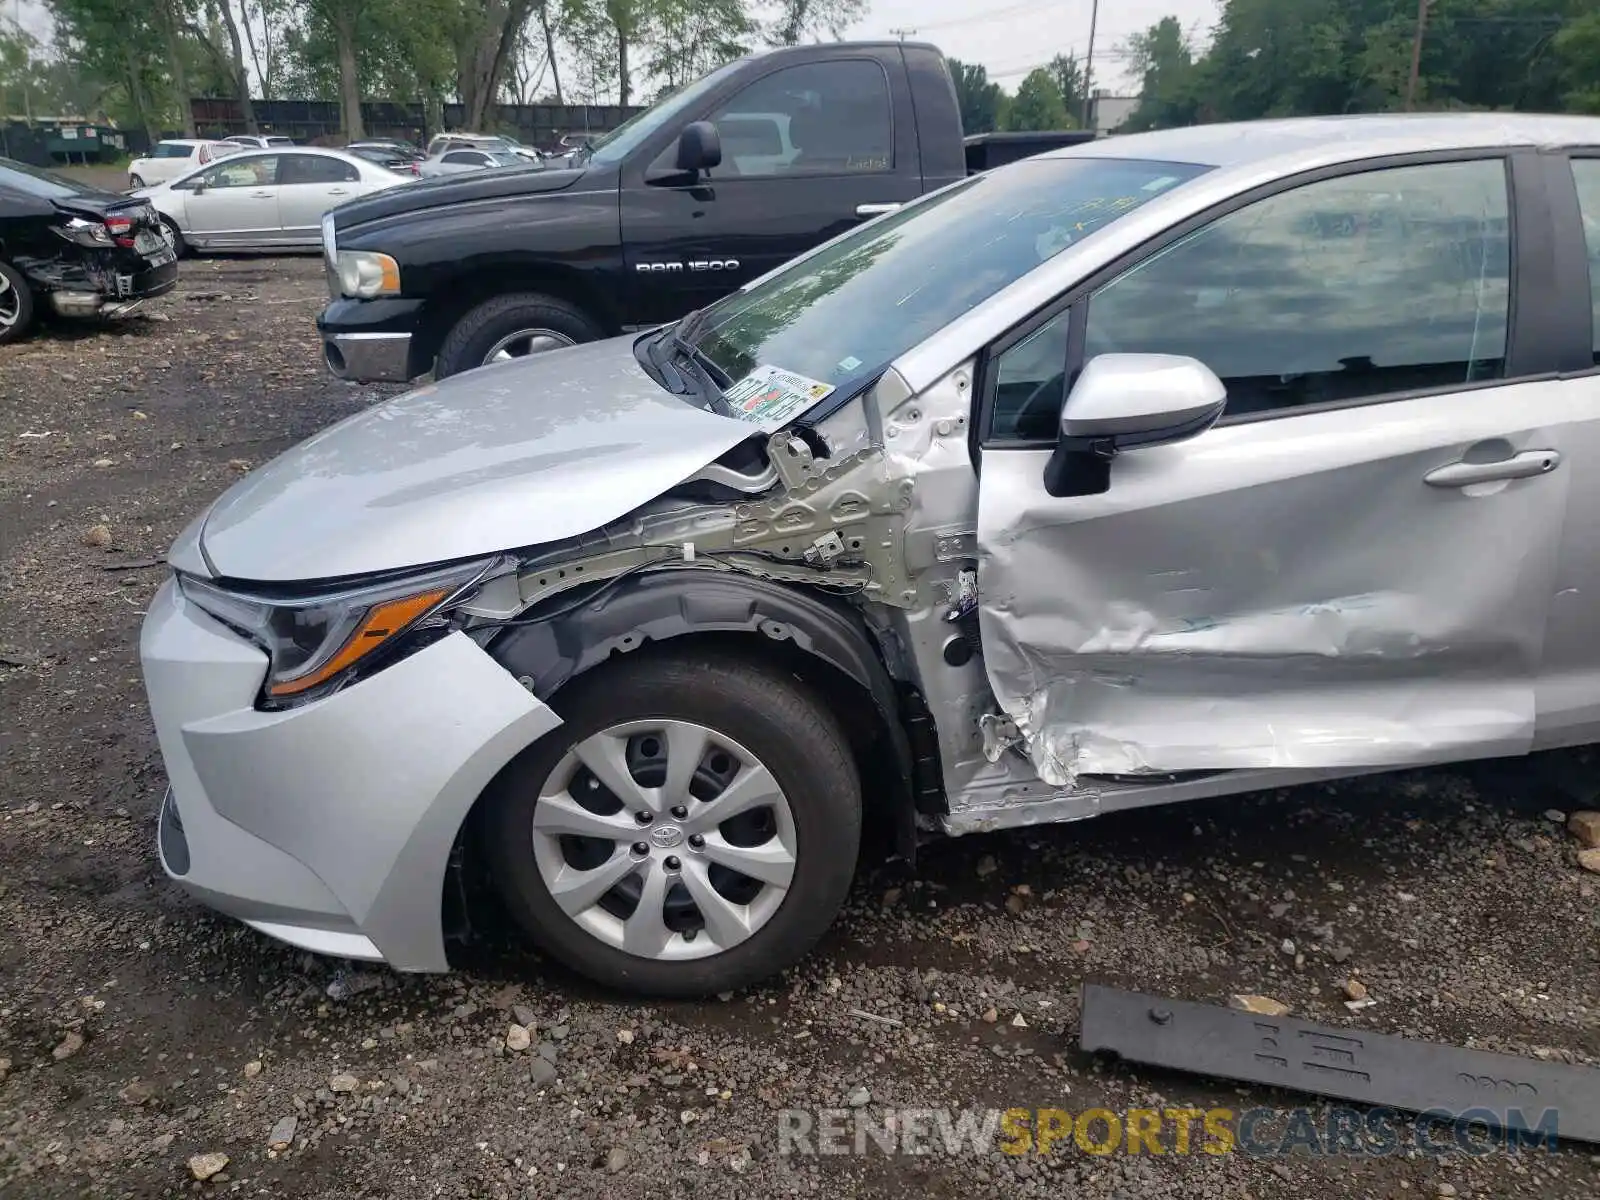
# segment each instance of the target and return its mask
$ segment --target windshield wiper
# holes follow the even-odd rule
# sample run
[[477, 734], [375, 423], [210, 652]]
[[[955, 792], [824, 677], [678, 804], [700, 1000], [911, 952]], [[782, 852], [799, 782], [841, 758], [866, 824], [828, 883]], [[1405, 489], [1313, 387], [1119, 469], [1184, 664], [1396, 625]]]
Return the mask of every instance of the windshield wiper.
[[723, 395], [724, 381], [719, 381], [717, 375], [722, 374], [688, 339], [695, 332], [703, 310], [696, 310], [675, 324], [664, 329], [660, 340], [672, 354], [673, 365], [679, 368], [680, 375], [685, 374], [682, 368], [687, 368], [687, 375], [695, 381], [697, 393], [711, 410], [725, 416], [737, 416], [736, 412]]

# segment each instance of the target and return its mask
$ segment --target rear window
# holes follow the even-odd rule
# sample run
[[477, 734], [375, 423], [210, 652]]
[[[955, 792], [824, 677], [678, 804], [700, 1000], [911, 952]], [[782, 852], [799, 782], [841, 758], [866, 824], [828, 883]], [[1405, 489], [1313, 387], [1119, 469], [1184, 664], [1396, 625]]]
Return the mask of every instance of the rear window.
[[186, 159], [192, 156], [195, 147], [170, 143], [160, 143], [152, 150], [151, 157], [159, 159]]
[[99, 190], [58, 175], [14, 161], [0, 162], [0, 187], [44, 199], [58, 199], [81, 195], [97, 194]]

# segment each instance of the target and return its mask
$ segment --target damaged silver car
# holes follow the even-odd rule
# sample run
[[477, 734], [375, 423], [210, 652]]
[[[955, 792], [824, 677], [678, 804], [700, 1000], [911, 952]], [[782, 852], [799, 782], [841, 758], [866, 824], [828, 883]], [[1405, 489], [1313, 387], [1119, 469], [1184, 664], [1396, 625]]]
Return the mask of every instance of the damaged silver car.
[[795, 962], [841, 907], [868, 826], [890, 829], [908, 854], [922, 836], [1000, 829], [1364, 771], [1600, 740], [1600, 536], [1586, 515], [1600, 510], [1600, 389], [1600, 120], [1480, 115], [1218, 125], [1097, 141], [975, 176], [861, 226], [671, 327], [498, 365], [408, 393], [328, 429], [240, 482], [181, 536], [142, 633], [142, 662], [170, 783], [157, 834], [166, 871], [205, 902], [297, 947], [441, 971], [464, 898], [489, 888], [539, 947], [594, 979], [642, 993], [689, 995], [735, 988]]

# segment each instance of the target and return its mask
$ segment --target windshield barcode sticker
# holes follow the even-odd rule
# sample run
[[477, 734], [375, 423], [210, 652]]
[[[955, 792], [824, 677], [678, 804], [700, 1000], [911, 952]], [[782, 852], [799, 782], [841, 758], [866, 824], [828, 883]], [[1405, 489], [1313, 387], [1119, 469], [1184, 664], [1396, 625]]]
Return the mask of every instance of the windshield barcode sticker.
[[770, 365], [761, 365], [731, 386], [723, 396], [743, 420], [769, 426], [780, 426], [799, 412], [825, 398], [835, 390], [834, 386]]

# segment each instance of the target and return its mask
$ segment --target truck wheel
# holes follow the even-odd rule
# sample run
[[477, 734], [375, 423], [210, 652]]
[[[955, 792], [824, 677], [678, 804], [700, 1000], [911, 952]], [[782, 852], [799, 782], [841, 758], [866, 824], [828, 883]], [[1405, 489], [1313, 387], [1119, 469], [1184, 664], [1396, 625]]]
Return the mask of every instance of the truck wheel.
[[495, 887], [527, 936], [553, 957], [597, 982], [640, 995], [691, 997], [732, 990], [769, 976], [801, 959], [831, 923], [850, 889], [860, 837], [861, 787], [846, 738], [824, 706], [787, 676], [738, 658], [674, 654], [624, 662], [577, 681], [555, 701], [566, 723], [508, 765], [486, 793], [486, 840]]
[[0, 345], [20, 340], [30, 329], [34, 316], [34, 299], [30, 288], [20, 271], [4, 261], [0, 261]]
[[466, 313], [454, 326], [440, 350], [435, 371], [437, 379], [492, 363], [599, 339], [604, 331], [580, 309], [560, 299], [539, 293], [512, 293], [487, 300]]

